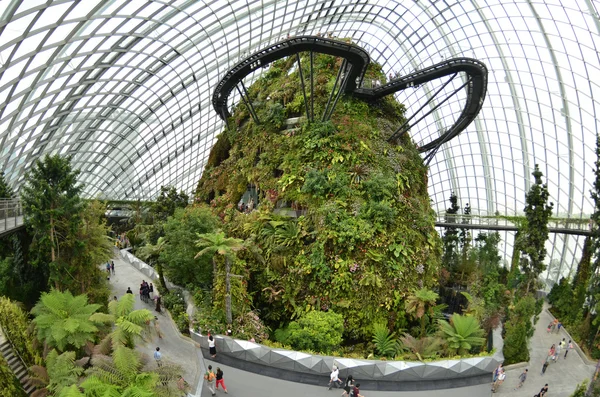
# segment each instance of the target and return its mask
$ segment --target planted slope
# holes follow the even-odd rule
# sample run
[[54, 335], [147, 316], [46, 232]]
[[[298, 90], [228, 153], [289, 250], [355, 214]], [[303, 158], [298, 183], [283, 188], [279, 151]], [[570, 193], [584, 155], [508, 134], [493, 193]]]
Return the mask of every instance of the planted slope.
[[[261, 123], [254, 122], [243, 104], [237, 106], [229, 122], [230, 127], [219, 136], [197, 190], [197, 199], [210, 203], [223, 220], [230, 235], [252, 239], [265, 260], [264, 266], [251, 252], [244, 254], [249, 272], [248, 297], [266, 322], [275, 328], [308, 310], [333, 310], [344, 315], [346, 336], [353, 338], [370, 336], [373, 322], [386, 321], [393, 329], [404, 325], [404, 298], [413, 289], [435, 285], [439, 265], [440, 244], [427, 191], [427, 170], [410, 138], [406, 135], [391, 143], [386, 140], [403, 121], [404, 107], [390, 97], [372, 104], [341, 96], [330, 121], [308, 123], [304, 118], [295, 129], [285, 129], [285, 119], [305, 115], [304, 99], [294, 58], [275, 62], [265, 74], [250, 87], [249, 92]], [[341, 61], [331, 56], [318, 55], [315, 59], [315, 119], [320, 120]], [[235, 207], [250, 185], [255, 186], [259, 195], [259, 207], [250, 214], [241, 214]], [[366, 78], [383, 82], [385, 78], [377, 65], [371, 65]], [[308, 61], [302, 58], [305, 80], [308, 73]]]

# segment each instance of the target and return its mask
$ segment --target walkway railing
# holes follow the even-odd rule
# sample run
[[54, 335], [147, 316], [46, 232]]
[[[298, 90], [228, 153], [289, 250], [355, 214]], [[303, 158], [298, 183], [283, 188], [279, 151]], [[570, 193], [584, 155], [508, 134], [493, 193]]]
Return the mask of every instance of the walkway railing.
[[[501, 231], [518, 231], [518, 219], [512, 219], [508, 217], [477, 215], [466, 215], [456, 214], [452, 215], [446, 214], [438, 214], [436, 220], [435, 226], [442, 227], [449, 227], [469, 229], [494, 230]], [[549, 233], [557, 233], [577, 235], [590, 235], [591, 231], [589, 219], [573, 218], [556, 218], [548, 220]]]
[[23, 223], [23, 212], [21, 200], [18, 198], [14, 198], [10, 199], [0, 199], [0, 232], [8, 231], [9, 230], [21, 226]]

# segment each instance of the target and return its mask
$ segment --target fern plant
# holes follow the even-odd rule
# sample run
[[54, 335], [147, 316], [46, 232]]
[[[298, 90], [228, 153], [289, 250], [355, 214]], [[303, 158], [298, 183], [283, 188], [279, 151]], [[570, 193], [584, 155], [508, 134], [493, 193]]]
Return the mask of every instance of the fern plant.
[[395, 338], [395, 333], [390, 333], [386, 325], [382, 323], [375, 323], [373, 329], [373, 336], [372, 340], [375, 345], [377, 351], [381, 356], [388, 357], [392, 357], [396, 354], [397, 350], [397, 344]]
[[416, 338], [407, 333], [405, 333], [399, 340], [401, 344], [401, 349], [405, 351], [410, 359], [415, 359], [422, 361], [425, 359], [434, 358], [440, 355], [444, 344], [443, 340], [438, 337], [431, 336], [420, 338]]
[[75, 365], [75, 352], [70, 351], [60, 354], [54, 349], [46, 356], [46, 367], [35, 365], [30, 368], [30, 377], [31, 383], [38, 388], [32, 395], [34, 397], [44, 397], [48, 395], [59, 395], [63, 389], [77, 382], [83, 372], [83, 368]]
[[[49, 346], [63, 352], [69, 347], [80, 348], [85, 345], [87, 341], [93, 341], [96, 337], [98, 326], [103, 322], [100, 314], [95, 312], [102, 306], [98, 304], [88, 304], [86, 295], [73, 296], [70, 291], [62, 292], [54, 289], [47, 293], [43, 293], [39, 301], [31, 311], [35, 316], [33, 321], [36, 325], [38, 339], [44, 342]], [[94, 313], [98, 316], [93, 317]]]

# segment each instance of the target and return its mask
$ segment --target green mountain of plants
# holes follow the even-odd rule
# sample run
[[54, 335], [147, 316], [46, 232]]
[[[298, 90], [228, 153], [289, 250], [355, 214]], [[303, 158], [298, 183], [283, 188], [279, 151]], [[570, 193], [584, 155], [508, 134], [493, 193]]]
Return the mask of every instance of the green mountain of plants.
[[[196, 201], [209, 203], [224, 222], [224, 229], [229, 236], [243, 239], [255, 248], [244, 251], [239, 260], [245, 262], [241, 293], [232, 290], [234, 311], [250, 306], [258, 309], [261, 317], [272, 329], [283, 327], [310, 310], [331, 311], [343, 315], [345, 340], [371, 340], [373, 323], [386, 323], [391, 331], [406, 327], [404, 300], [413, 290], [436, 286], [441, 254], [441, 241], [434, 227], [434, 216], [427, 190], [427, 169], [408, 133], [391, 142], [387, 140], [404, 121], [404, 107], [391, 96], [371, 104], [349, 97], [341, 96], [330, 120], [321, 120], [342, 59], [331, 56], [314, 54], [314, 122], [307, 121], [305, 101], [295, 56], [275, 62], [249, 88], [249, 96], [260, 122], [256, 123], [242, 102], [236, 107], [226, 129], [219, 135], [197, 188]], [[385, 77], [379, 65], [371, 64], [365, 79], [385, 82]], [[309, 59], [307, 55], [301, 61], [310, 109]], [[258, 202], [253, 211], [245, 213], [238, 210], [240, 200], [248, 201], [251, 195]], [[300, 117], [294, 124], [288, 119]]]

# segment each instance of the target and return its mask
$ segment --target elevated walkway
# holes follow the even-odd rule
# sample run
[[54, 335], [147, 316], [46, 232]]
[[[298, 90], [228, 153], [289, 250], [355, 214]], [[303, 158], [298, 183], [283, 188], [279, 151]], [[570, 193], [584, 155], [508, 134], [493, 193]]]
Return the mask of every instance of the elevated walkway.
[[19, 229], [24, 228], [24, 220], [21, 201], [17, 197], [12, 199], [0, 199], [0, 237]]
[[[357, 45], [338, 40], [315, 36], [296, 36], [276, 43], [252, 54], [229, 70], [215, 88], [212, 100], [213, 106], [218, 115], [225, 121], [231, 116], [228, 107], [228, 99], [232, 91], [237, 88], [255, 120], [259, 122], [243, 83], [244, 78], [256, 70], [284, 57], [295, 55], [300, 64], [299, 52], [310, 52], [311, 56], [310, 78], [311, 96], [312, 102], [312, 52], [322, 53], [343, 58], [344, 62], [338, 73], [334, 91], [340, 81], [337, 97], [342, 93], [367, 101], [372, 101], [400, 91], [449, 76], [449, 80], [423, 105], [390, 137], [390, 141], [399, 137], [408, 132], [410, 128], [430, 114], [450, 97], [443, 99], [423, 116], [411, 121], [426, 106], [432, 106], [431, 101], [460, 73], [464, 73], [466, 77], [463, 84], [449, 96], [455, 95], [461, 88], [466, 88], [466, 100], [462, 111], [453, 124], [437, 137], [419, 147], [420, 152], [429, 152], [426, 157], [428, 161], [433, 157], [440, 146], [460, 134], [475, 118], [481, 109], [487, 90], [487, 67], [479, 60], [468, 58], [459, 58], [451, 59], [394, 79], [387, 83], [373, 88], [366, 88], [362, 83], [370, 61], [368, 52]], [[329, 108], [333, 95], [333, 90], [324, 116], [332, 114], [337, 98]], [[307, 117], [311, 120], [308, 103], [306, 103]], [[304, 91], [304, 81], [301, 72], [300, 77]]]
[[[471, 215], [467, 216], [463, 215], [454, 215], [438, 214], [435, 224], [436, 227], [463, 229], [488, 230], [499, 231], [518, 231], [518, 225], [513, 222], [509, 219], [489, 216], [485, 216]], [[550, 220], [548, 223], [548, 229], [550, 233], [556, 233], [563, 234], [587, 236], [591, 235], [589, 220], [585, 219], [561, 219], [559, 220]]]

